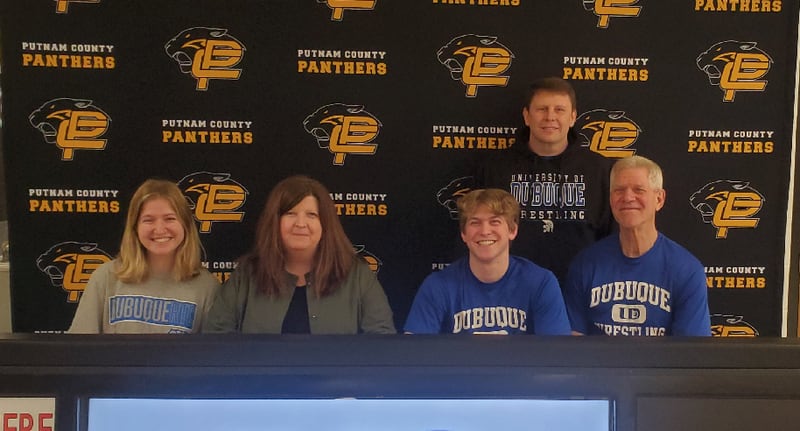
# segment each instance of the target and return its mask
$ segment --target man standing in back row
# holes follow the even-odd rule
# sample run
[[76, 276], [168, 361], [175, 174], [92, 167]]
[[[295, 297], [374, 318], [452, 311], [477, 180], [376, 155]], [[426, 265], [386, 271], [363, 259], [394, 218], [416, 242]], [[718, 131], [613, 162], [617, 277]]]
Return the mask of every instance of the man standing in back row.
[[613, 230], [613, 220], [608, 204], [608, 184], [611, 161], [579, 145], [571, 129], [577, 116], [575, 92], [571, 84], [561, 78], [544, 78], [534, 82], [528, 91], [522, 113], [525, 124], [519, 141], [508, 150], [499, 153], [479, 166], [476, 176], [477, 188], [499, 188], [509, 191], [521, 205], [520, 234], [514, 242], [511, 253], [528, 258], [537, 264], [552, 271], [562, 285], [569, 263], [581, 249], [608, 235]]

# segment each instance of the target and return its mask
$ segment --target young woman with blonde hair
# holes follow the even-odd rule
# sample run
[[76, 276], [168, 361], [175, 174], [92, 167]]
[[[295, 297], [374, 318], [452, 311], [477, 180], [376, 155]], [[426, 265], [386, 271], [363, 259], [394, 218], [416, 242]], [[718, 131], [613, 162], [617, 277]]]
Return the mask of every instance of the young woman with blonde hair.
[[175, 183], [163, 180], [149, 179], [139, 186], [131, 199], [118, 257], [98, 267], [92, 275], [82, 297], [68, 333], [199, 333], [219, 284], [216, 279], [201, 266], [201, 244], [187, 201]]

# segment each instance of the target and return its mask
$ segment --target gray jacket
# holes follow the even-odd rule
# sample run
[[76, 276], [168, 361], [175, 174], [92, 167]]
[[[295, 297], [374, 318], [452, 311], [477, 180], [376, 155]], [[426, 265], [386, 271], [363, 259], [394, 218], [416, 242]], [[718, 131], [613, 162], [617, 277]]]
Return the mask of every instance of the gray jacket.
[[[396, 332], [387, 298], [377, 278], [365, 263], [358, 261], [353, 267], [342, 285], [333, 293], [319, 299], [314, 293], [307, 296], [311, 334], [346, 334], [369, 333], [392, 334]], [[279, 334], [298, 278], [286, 272], [285, 283], [277, 297], [269, 296], [259, 292], [249, 263], [243, 263], [232, 273], [230, 279], [219, 289], [202, 332], [230, 332]], [[310, 275], [305, 278], [311, 281]]]

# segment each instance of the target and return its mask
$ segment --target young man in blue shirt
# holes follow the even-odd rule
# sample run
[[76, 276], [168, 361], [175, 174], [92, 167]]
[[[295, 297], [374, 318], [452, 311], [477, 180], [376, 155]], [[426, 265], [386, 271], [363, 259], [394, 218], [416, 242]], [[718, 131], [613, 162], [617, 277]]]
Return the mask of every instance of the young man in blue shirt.
[[458, 200], [459, 217], [461, 236], [469, 251], [469, 255], [454, 262], [444, 269], [429, 275], [422, 284], [416, 296], [404, 328], [406, 333], [533, 334], [556, 335], [569, 335], [570, 329], [560, 288], [553, 273], [523, 258], [509, 255], [510, 243], [518, 234], [520, 206], [511, 193], [498, 189], [479, 189], [470, 192]]

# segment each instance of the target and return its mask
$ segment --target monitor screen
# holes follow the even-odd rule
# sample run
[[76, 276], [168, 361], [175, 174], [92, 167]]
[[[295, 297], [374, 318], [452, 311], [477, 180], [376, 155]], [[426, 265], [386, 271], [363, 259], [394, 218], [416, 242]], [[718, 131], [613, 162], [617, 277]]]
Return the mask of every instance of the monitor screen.
[[283, 431], [354, 431], [359, 430], [382, 431], [484, 431], [489, 430], [522, 431], [609, 431], [612, 427], [611, 401], [605, 400], [564, 399], [394, 399], [373, 398], [369, 399], [161, 399], [127, 398], [91, 398], [89, 401], [87, 431], [138, 431], [151, 429], [204, 431], [221, 430], [246, 431], [278, 430]]

